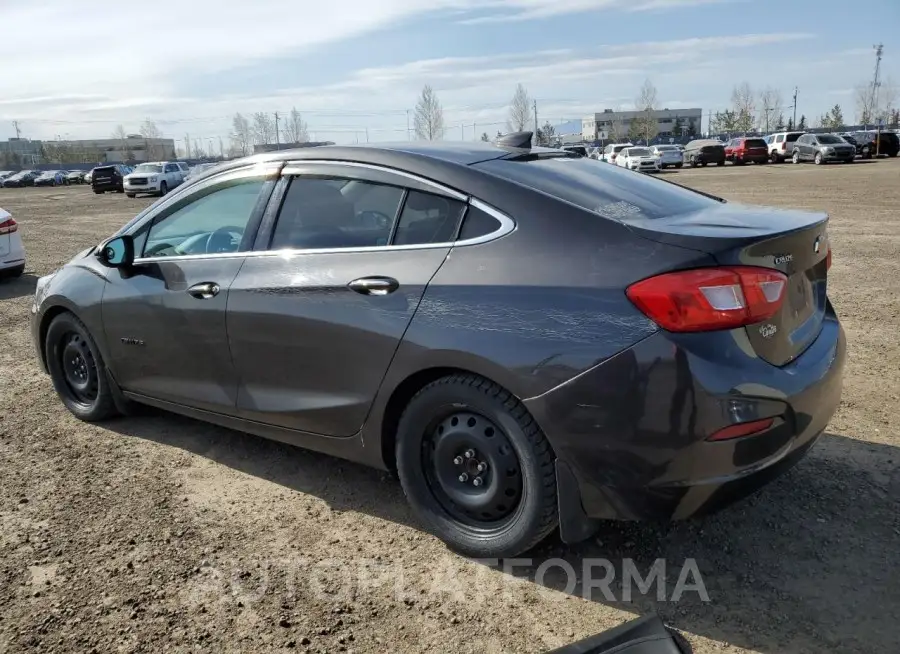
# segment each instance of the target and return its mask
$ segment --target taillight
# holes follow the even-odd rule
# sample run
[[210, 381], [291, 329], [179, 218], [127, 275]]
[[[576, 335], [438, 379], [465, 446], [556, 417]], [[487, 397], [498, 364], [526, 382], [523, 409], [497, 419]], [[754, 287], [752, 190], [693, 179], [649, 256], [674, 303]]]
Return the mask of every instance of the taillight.
[[776, 270], [754, 267], [734, 266], [730, 267], [707, 268], [672, 272], [645, 279], [628, 287], [625, 294], [646, 316], [668, 331], [677, 332], [692, 332], [730, 329], [760, 322], [770, 318], [777, 313], [782, 303], [787, 280], [787, 276]]
[[18, 226], [15, 220], [11, 217], [6, 220], [0, 223], [0, 235], [4, 235], [13, 233], [18, 230]]

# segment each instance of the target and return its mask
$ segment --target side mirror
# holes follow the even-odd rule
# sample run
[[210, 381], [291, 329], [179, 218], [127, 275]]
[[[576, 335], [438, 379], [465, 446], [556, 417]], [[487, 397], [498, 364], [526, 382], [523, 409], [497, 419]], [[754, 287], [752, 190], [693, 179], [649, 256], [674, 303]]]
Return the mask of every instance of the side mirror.
[[98, 248], [95, 254], [99, 261], [105, 265], [111, 267], [127, 267], [133, 264], [134, 260], [134, 245], [133, 238], [129, 235], [121, 235], [123, 236], [114, 237], [102, 243]]

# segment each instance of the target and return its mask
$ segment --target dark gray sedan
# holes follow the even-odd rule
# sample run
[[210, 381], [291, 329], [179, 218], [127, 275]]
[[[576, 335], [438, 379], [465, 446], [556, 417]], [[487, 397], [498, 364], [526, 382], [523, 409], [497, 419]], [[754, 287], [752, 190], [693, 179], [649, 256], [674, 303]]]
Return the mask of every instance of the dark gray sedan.
[[397, 472], [407, 497], [424, 524], [458, 551], [481, 557], [511, 556], [529, 549], [557, 528], [567, 543], [588, 537], [602, 519], [679, 519], [719, 508], [757, 488], [800, 459], [819, 437], [839, 403], [846, 340], [825, 291], [831, 256], [823, 214], [742, 206], [561, 150], [530, 148], [530, 132], [489, 144], [403, 143], [274, 152], [224, 164], [162, 198], [105, 241], [38, 282], [33, 308], [33, 337], [41, 362], [67, 408], [82, 420], [99, 421], [126, 412], [135, 401]]

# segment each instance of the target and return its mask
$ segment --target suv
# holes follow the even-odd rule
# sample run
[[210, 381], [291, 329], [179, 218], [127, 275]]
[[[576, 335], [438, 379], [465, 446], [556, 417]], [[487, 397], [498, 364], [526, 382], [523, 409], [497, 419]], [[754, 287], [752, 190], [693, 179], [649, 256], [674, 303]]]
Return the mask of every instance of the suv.
[[762, 138], [739, 137], [730, 140], [724, 145], [726, 160], [732, 161], [736, 165], [742, 165], [748, 162], [763, 164], [767, 163], [769, 159], [769, 154], [767, 142]]
[[857, 131], [849, 134], [856, 146], [858, 154], [864, 158], [871, 158], [877, 154], [892, 157], [896, 157], [900, 151], [900, 139], [897, 134], [892, 132], [862, 131]]
[[691, 167], [705, 166], [710, 163], [714, 163], [718, 166], [723, 166], [725, 163], [725, 150], [722, 142], [715, 139], [698, 139], [690, 142], [685, 146], [684, 159]]
[[793, 146], [792, 155], [792, 162], [796, 164], [808, 159], [818, 164], [822, 164], [831, 161], [840, 161], [846, 163], [853, 163], [856, 155], [856, 147], [839, 136], [832, 134], [813, 134], [809, 133], [799, 137]]
[[123, 181], [127, 172], [124, 166], [120, 164], [112, 164], [110, 165], [97, 167], [92, 170], [91, 183], [92, 189], [95, 194], [101, 194], [111, 190], [120, 193], [124, 192], [124, 185]]
[[615, 163], [617, 154], [625, 148], [633, 146], [631, 142], [625, 143], [611, 143], [606, 145], [600, 158], [600, 160], [610, 163]]
[[770, 160], [774, 163], [782, 162], [791, 156], [793, 149], [793, 144], [801, 136], [806, 133], [802, 131], [793, 131], [789, 132], [780, 132], [771, 134], [764, 139], [768, 148]]
[[165, 161], [163, 162], [149, 162], [140, 164], [134, 168], [133, 172], [125, 176], [124, 185], [126, 195], [131, 198], [136, 197], [138, 193], [162, 196], [185, 181], [188, 171], [186, 163]]

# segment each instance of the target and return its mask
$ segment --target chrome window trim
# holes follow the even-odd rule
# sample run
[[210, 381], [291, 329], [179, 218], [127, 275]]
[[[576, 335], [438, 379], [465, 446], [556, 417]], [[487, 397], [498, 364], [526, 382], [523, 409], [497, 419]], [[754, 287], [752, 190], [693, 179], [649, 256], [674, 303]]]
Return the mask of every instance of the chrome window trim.
[[365, 253], [437, 249], [445, 249], [483, 244], [503, 237], [515, 231], [517, 226], [513, 219], [492, 206], [475, 198], [471, 198], [467, 204], [484, 212], [496, 219], [501, 224], [498, 229], [485, 235], [470, 239], [437, 243], [339, 248], [285, 249], [173, 256], [140, 258], [135, 258], [134, 263], [139, 264], [208, 259], [221, 259], [239, 257], [280, 257], [289, 259], [297, 256], [319, 254]]
[[286, 163], [280, 175], [284, 176], [306, 174], [299, 166], [308, 165], [317, 165], [351, 167], [373, 170], [396, 175], [431, 187], [440, 192], [464, 203], [469, 200], [469, 196], [449, 187], [429, 179], [404, 171], [384, 166], [364, 163], [333, 160], [310, 159], [308, 160], [296, 160]]

